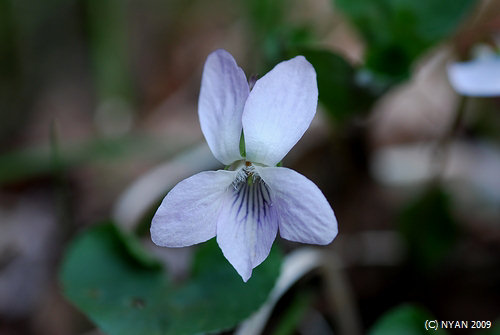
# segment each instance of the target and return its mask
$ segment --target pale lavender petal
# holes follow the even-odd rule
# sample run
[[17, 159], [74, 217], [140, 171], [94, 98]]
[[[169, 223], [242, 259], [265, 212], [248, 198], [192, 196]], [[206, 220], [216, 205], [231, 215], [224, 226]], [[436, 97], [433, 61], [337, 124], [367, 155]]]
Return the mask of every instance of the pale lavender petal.
[[276, 165], [300, 139], [309, 126], [316, 112], [318, 97], [318, 93], [315, 70], [309, 62], [302, 56], [298, 56], [290, 60], [279, 63], [276, 67], [256, 82], [248, 97], [243, 113], [242, 120], [245, 139], [247, 160], [271, 166]]
[[203, 242], [215, 236], [217, 218], [219, 214], [223, 198], [235, 177], [236, 172], [219, 170], [203, 172], [197, 174], [180, 182], [167, 194], [152, 220], [151, 231], [151, 237], [154, 243], [160, 246], [171, 247], [183, 247]]
[[270, 189], [274, 207], [279, 216], [279, 228], [281, 237], [293, 241], [322, 245], [329, 244], [334, 239], [338, 232], [337, 223], [333, 210], [324, 196], [317, 186], [311, 181], [302, 175], [290, 169], [281, 167], [255, 167], [258, 173]]
[[227, 192], [225, 199], [217, 224], [217, 241], [224, 255], [233, 266], [245, 282], [250, 278], [253, 269], [265, 260], [269, 253], [276, 236], [278, 228], [277, 216], [272, 206], [268, 187], [260, 182], [256, 181], [253, 185], [249, 185], [245, 182], [241, 183], [238, 189], [233, 189]]
[[208, 56], [204, 66], [198, 106], [198, 110], [200, 121], [202, 131], [212, 152], [216, 158], [224, 164], [228, 165], [241, 158], [239, 147], [240, 139], [242, 131], [242, 113], [245, 102], [249, 93], [249, 89], [246, 77], [243, 71], [237, 64], [233, 57], [227, 51], [220, 49], [215, 51]]
[[494, 58], [480, 59], [472, 61], [452, 63], [448, 68], [448, 77], [453, 88], [459, 93], [466, 96], [486, 97], [495, 96], [500, 96], [500, 57]]

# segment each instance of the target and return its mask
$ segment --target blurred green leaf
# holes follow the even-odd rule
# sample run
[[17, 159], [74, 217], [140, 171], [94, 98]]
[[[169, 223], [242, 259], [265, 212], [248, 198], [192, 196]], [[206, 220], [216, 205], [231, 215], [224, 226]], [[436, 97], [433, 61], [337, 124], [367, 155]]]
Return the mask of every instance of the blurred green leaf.
[[440, 189], [436, 187], [425, 192], [409, 204], [403, 209], [398, 218], [399, 228], [402, 234], [407, 241], [409, 246], [410, 257], [420, 266], [427, 267], [433, 267], [439, 264], [448, 253], [455, 243], [457, 238], [457, 228], [456, 223], [451, 214], [451, 202], [449, 196]]
[[124, 136], [124, 137], [108, 139], [95, 139], [77, 144], [66, 144], [61, 142], [57, 150], [57, 159], [55, 162], [53, 148], [49, 147], [34, 147], [16, 151], [0, 155], [0, 185], [19, 181], [50, 174], [55, 169], [65, 169], [91, 162], [100, 160], [104, 160], [108, 161], [126, 158], [134, 155], [145, 156], [165, 156], [165, 147], [156, 140], [140, 136]]
[[258, 34], [265, 34], [276, 29], [282, 24], [286, 7], [286, 0], [280, 0], [270, 1], [266, 0], [247, 0], [242, 2], [247, 8], [247, 12], [249, 15], [251, 23]]
[[294, 0], [277, 0], [273, 1], [263, 0], [246, 0], [242, 2], [244, 7], [250, 29], [251, 34], [249, 39], [252, 46], [249, 51], [252, 53], [251, 59], [254, 68], [259, 70], [261, 74], [267, 73], [278, 63], [286, 59], [290, 58], [290, 50], [294, 50], [297, 46], [308, 45], [314, 40], [313, 31], [310, 27], [308, 22], [300, 22], [290, 20], [290, 10], [294, 5]]
[[124, 232], [119, 229], [111, 223], [105, 224], [111, 228], [108, 229], [114, 230], [113, 232], [122, 244], [124, 248], [123, 247], [123, 251], [140, 265], [146, 268], [152, 268], [161, 269], [162, 267], [161, 263], [149, 253], [145, 251], [135, 236], [128, 233]]
[[202, 244], [196, 254], [192, 279], [181, 286], [175, 285], [168, 281], [163, 270], [145, 263], [142, 251], [138, 254], [136, 242], [134, 248], [130, 249], [130, 236], [124, 236], [114, 225], [106, 224], [93, 227], [77, 238], [69, 248], [60, 273], [65, 295], [86, 314], [107, 334], [133, 335], [138, 334], [191, 334], [209, 332], [232, 328], [258, 308], [266, 299], [279, 273], [281, 257], [277, 251], [273, 250], [266, 261], [255, 270], [251, 279], [245, 284], [230, 264], [226, 261], [214, 240]]
[[419, 55], [434, 44], [450, 35], [464, 18], [475, 2], [474, 0], [421, 0], [417, 1], [411, 0], [333, 0], [334, 4], [348, 16], [364, 38], [367, 45], [366, 56], [366, 66], [385, 80], [394, 82], [403, 79], [408, 76], [411, 64]]
[[354, 68], [340, 56], [327, 50], [321, 50], [303, 49], [298, 52], [305, 56], [309, 62], [313, 65], [316, 71], [319, 93], [319, 100], [328, 110], [333, 117], [338, 120], [344, 120], [354, 115], [368, 111], [371, 104], [374, 100], [370, 94], [356, 83], [355, 77], [356, 73]]
[[313, 300], [313, 293], [305, 291], [307, 292], [299, 292], [294, 298], [290, 305], [288, 305], [284, 314], [279, 321], [272, 333], [274, 335], [286, 335], [295, 334], [295, 332], [300, 323], [305, 317], [310, 307]]
[[245, 10], [246, 18], [250, 27], [249, 32], [251, 32], [250, 39], [252, 46], [249, 51], [254, 54], [251, 58], [254, 63], [253, 66], [257, 69], [268, 70], [279, 60], [283, 57], [283, 43], [287, 42], [281, 38], [282, 32], [287, 26], [283, 22], [285, 8], [283, 0], [272, 1], [262, 0], [246, 0], [241, 2]]
[[[434, 320], [435, 318], [423, 308], [409, 304], [405, 304], [392, 309], [381, 316], [371, 328], [368, 334], [373, 335], [398, 335], [402, 334], [409, 335], [418, 335], [426, 333], [425, 324], [425, 320]], [[444, 330], [440, 329], [436, 331], [432, 330], [432, 334], [447, 334]]]
[[491, 320], [491, 328], [478, 329], [474, 334], [479, 335], [500, 335], [500, 319], [495, 319], [497, 320]]
[[0, 156], [0, 185], [6, 184], [6, 183], [19, 181], [25, 178], [30, 178], [42, 174], [49, 174], [54, 167], [49, 148], [38, 149], [26, 149], [5, 154]]

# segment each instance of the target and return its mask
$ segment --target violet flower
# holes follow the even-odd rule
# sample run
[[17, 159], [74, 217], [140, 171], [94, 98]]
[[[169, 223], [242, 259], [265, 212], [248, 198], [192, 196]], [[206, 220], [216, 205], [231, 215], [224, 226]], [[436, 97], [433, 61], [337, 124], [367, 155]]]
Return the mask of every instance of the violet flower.
[[226, 170], [201, 172], [180, 182], [167, 194], [152, 220], [151, 235], [153, 242], [160, 246], [171, 247], [183, 247], [203, 242], [216, 236], [223, 253], [245, 282], [251, 277], [252, 270], [265, 260], [279, 230], [282, 238], [293, 241], [324, 245], [330, 243], [337, 234], [337, 223], [334, 213], [325, 197], [315, 184], [300, 174], [290, 169], [276, 166], [302, 136], [311, 123], [316, 111], [318, 94], [315, 69], [302, 55], [282, 62], [255, 83], [251, 92], [243, 71], [227, 51], [217, 50], [209, 55], [204, 66], [198, 109], [202, 131], [214, 156], [227, 166]]

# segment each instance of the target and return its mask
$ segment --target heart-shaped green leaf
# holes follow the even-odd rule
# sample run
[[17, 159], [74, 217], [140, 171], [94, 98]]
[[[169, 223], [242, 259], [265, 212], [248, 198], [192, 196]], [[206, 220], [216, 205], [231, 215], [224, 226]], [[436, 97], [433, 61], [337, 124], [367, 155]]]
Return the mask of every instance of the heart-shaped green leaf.
[[101, 329], [108, 335], [165, 334], [190, 334], [203, 333], [232, 328], [252, 313], [265, 301], [279, 274], [281, 256], [276, 250], [272, 250], [267, 260], [255, 270], [251, 279], [245, 284], [236, 272], [223, 256], [214, 240], [205, 243], [198, 248], [195, 258], [192, 279], [181, 285], [176, 285], [167, 280], [164, 270], [146, 257], [130, 239], [136, 238], [122, 234], [112, 223], [93, 227], [77, 238], [69, 247], [61, 270], [60, 277], [66, 297], [82, 311]]

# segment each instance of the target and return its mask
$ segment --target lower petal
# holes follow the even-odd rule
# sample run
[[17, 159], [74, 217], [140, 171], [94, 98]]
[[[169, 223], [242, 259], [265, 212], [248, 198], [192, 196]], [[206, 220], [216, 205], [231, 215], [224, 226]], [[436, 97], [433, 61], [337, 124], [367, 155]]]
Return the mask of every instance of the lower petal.
[[337, 222], [333, 210], [324, 196], [317, 186], [311, 181], [302, 175], [290, 169], [281, 167], [260, 167], [256, 170], [260, 176], [269, 187], [274, 206], [279, 216], [279, 228], [281, 237], [292, 241], [323, 245], [328, 244], [334, 239], [338, 232]]
[[222, 207], [217, 223], [217, 241], [224, 255], [237, 271], [245, 282], [250, 278], [253, 269], [265, 260], [269, 253], [273, 242], [276, 236], [278, 228], [277, 216], [271, 203], [269, 189], [262, 181], [256, 181], [251, 185], [244, 181], [227, 192]]
[[171, 247], [183, 247], [203, 242], [215, 236], [217, 218], [220, 212], [223, 196], [234, 181], [236, 172], [220, 170], [199, 173], [178, 183], [166, 196], [153, 218], [151, 228], [151, 237], [154, 243], [160, 246]]

